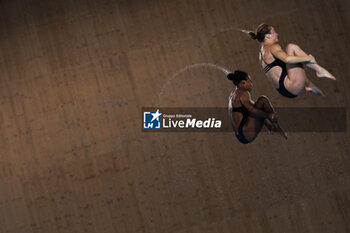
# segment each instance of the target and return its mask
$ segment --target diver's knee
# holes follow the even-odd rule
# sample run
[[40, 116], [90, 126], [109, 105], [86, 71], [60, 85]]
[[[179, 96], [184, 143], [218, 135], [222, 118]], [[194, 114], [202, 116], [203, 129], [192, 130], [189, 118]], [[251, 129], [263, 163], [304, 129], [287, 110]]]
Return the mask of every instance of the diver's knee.
[[263, 95], [259, 96], [255, 103], [255, 107], [261, 109], [265, 106], [263, 105], [269, 104], [270, 102], [267, 96], [266, 96]]
[[295, 44], [291, 43], [289, 43], [286, 48], [286, 51], [288, 55], [295, 55], [294, 52], [296, 50], [300, 47], [299, 46]]
[[267, 96], [263, 95], [262, 95], [258, 97], [257, 101], [268, 101], [269, 103], [269, 100]]
[[295, 44], [291, 43], [290, 43], [286, 46], [286, 50], [287, 54], [293, 53], [293, 51], [297, 49], [298, 47], [299, 49], [299, 46]]
[[287, 47], [285, 47], [291, 49], [295, 48], [299, 47], [299, 46], [293, 43], [288, 43]]

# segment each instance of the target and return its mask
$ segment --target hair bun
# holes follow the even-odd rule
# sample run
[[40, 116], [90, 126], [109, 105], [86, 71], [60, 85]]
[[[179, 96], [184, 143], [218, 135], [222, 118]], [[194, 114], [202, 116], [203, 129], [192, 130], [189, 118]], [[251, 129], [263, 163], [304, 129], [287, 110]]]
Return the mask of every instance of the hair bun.
[[228, 79], [233, 81], [233, 83], [237, 86], [242, 80], [246, 80], [246, 79], [248, 75], [246, 72], [239, 70], [237, 70], [233, 73], [229, 73], [227, 76]]
[[251, 32], [248, 33], [252, 39], [256, 40], [257, 39], [257, 35], [255, 33]]
[[233, 73], [229, 73], [228, 75], [227, 73], [227, 78], [232, 81], [233, 81], [234, 77], [234, 74]]

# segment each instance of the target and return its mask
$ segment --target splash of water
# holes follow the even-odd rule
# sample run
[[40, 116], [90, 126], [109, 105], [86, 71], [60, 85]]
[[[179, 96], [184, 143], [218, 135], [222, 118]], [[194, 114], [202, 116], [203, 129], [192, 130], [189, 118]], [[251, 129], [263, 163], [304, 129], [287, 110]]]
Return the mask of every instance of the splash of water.
[[215, 69], [222, 71], [225, 75], [226, 77], [230, 72], [228, 70], [218, 65], [210, 63], [194, 63], [196, 64], [189, 65], [177, 71], [169, 77], [163, 85], [160, 92], [158, 96], [158, 99], [160, 99], [163, 94], [168, 90], [171, 83], [178, 75], [190, 69], [201, 67], [207, 67]]

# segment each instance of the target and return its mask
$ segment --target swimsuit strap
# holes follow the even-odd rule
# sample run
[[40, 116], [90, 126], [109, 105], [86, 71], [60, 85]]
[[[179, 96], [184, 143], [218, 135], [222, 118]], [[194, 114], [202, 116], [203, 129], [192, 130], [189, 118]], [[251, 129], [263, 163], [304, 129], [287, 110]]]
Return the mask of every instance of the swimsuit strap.
[[269, 64], [263, 59], [263, 55], [262, 54], [260, 50], [260, 52], [261, 60], [267, 65], [264, 68], [264, 72], [266, 73], [272, 68], [276, 66], [280, 66], [284, 72], [286, 69], [285, 63], [283, 61], [276, 57], [272, 54], [272, 56], [273, 56], [275, 60]]
[[260, 53], [261, 62], [262, 61], [267, 65], [269, 64], [265, 62], [267, 61], [264, 60], [262, 51], [260, 50], [259, 54]]
[[242, 114], [245, 110], [245, 107], [241, 106], [239, 107], [232, 107], [232, 112], [242, 112]]
[[262, 51], [260, 50], [259, 54], [260, 52], [260, 59], [261, 57], [260, 61], [264, 62], [266, 65], [263, 69], [266, 74], [272, 67], [271, 64], [269, 64], [264, 60]]
[[248, 111], [244, 105], [243, 105], [241, 101], [240, 100], [241, 106], [239, 107], [232, 107], [232, 112], [240, 112], [244, 115], [248, 113]]

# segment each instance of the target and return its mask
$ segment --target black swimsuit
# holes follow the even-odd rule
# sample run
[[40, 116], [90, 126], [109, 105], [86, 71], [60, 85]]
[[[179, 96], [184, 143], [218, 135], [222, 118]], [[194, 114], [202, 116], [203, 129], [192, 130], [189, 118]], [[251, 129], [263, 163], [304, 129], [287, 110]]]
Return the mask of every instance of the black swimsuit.
[[242, 105], [241, 107], [232, 107], [232, 112], [238, 112], [242, 113], [243, 117], [241, 121], [239, 126], [238, 133], [235, 134], [237, 138], [241, 143], [246, 144], [251, 142], [252, 140], [251, 141], [247, 140], [243, 134], [243, 127], [247, 121], [249, 113], [249, 111], [245, 108], [243, 104]]
[[298, 96], [291, 93], [286, 89], [284, 85], [284, 81], [288, 73], [287, 72], [286, 64], [281, 60], [274, 56], [272, 56], [276, 59], [271, 63], [269, 64], [264, 61], [262, 53], [260, 52], [261, 59], [266, 65], [264, 69], [265, 74], [266, 73], [272, 68], [276, 66], [278, 66], [282, 68], [282, 70], [279, 81], [279, 88], [277, 88], [277, 90], [281, 95], [286, 97], [289, 98], [294, 98]]

